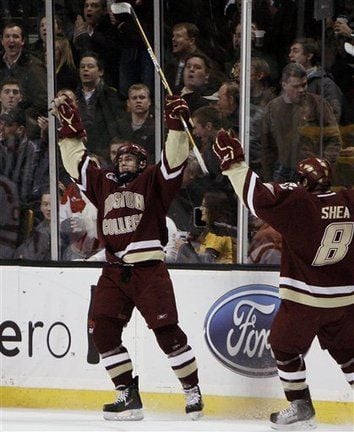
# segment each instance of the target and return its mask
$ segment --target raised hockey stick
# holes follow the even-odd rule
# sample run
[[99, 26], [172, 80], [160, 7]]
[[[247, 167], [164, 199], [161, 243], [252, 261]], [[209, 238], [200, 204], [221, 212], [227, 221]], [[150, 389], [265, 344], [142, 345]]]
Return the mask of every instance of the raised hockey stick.
[[[169, 95], [173, 94], [165, 76], [162, 70], [154, 53], [145, 33], [133, 8], [129, 3], [123, 2], [119, 2], [111, 4], [111, 10], [114, 15], [127, 14], [131, 15], [143, 39], [150, 57], [154, 65], [156, 71], [159, 75], [162, 83], [166, 91]], [[192, 146], [193, 151], [200, 166], [204, 175], [209, 174], [208, 170], [196, 144], [188, 128], [188, 126], [184, 119], [181, 117], [182, 124]]]

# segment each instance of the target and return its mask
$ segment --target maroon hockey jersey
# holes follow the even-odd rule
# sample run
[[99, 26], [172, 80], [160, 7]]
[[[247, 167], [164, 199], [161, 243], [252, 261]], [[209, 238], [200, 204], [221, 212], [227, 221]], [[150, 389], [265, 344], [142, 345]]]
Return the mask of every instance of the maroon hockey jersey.
[[71, 139], [67, 138], [59, 142], [65, 168], [76, 181], [90, 200], [97, 208], [98, 237], [106, 249], [106, 257], [109, 262], [118, 261], [128, 263], [133, 263], [149, 260], [164, 260], [164, 248], [168, 240], [168, 232], [166, 226], [166, 215], [170, 204], [181, 186], [183, 171], [188, 156], [189, 148], [188, 139], [185, 132], [170, 131], [166, 144], [166, 149], [162, 153], [161, 162], [156, 165], [149, 165], [131, 182], [119, 185], [114, 171], [101, 170], [90, 159], [82, 142], [77, 139]]
[[280, 276], [280, 296], [285, 299], [308, 305], [328, 308], [354, 304], [354, 190], [344, 190], [316, 195], [309, 192], [304, 188], [293, 183], [278, 184], [274, 183], [262, 183], [256, 174], [255, 175], [244, 162], [233, 166], [230, 170], [224, 172], [229, 178], [235, 190], [246, 206], [253, 214], [267, 222], [283, 236]]

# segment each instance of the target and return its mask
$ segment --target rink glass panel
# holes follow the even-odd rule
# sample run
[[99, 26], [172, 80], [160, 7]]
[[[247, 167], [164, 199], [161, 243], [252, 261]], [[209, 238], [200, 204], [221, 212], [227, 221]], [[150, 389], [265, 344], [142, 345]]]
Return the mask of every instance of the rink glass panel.
[[[197, 48], [211, 59], [206, 79], [199, 88], [195, 83], [195, 97], [188, 96], [193, 111], [200, 106], [213, 105], [222, 111], [222, 127], [233, 127], [238, 135], [246, 125], [247, 131], [241, 135], [250, 165], [262, 178], [264, 174], [262, 138], [264, 112], [269, 101], [279, 96], [282, 87], [280, 79], [282, 70], [289, 61], [290, 48], [297, 39], [312, 38], [325, 47], [318, 51], [318, 66], [324, 66], [330, 77], [319, 75], [316, 93], [321, 91], [321, 82], [331, 77], [344, 95], [339, 108], [323, 92], [333, 109], [338, 123], [327, 123], [324, 104], [320, 104], [316, 120], [298, 124], [298, 119], [294, 115], [288, 129], [298, 136], [288, 137], [296, 148], [292, 162], [307, 156], [325, 156], [334, 168], [334, 188], [353, 186], [354, 156], [352, 149], [354, 144], [352, 63], [354, 58], [345, 51], [346, 43], [350, 43], [350, 38], [335, 33], [333, 24], [338, 14], [347, 15], [349, 25], [353, 17], [346, 2], [320, 14], [312, 2], [301, 1], [284, 15], [283, 9], [267, 8], [264, 2], [237, 2], [225, 9], [224, 2], [195, 0], [175, 2], [144, 2], [149, 11], [145, 13], [137, 7], [136, 12], [171, 88], [175, 91], [179, 53], [182, 48], [178, 44], [191, 43], [190, 37], [181, 41], [173, 37], [173, 28], [177, 23], [190, 22], [200, 30], [196, 42]], [[232, 238], [232, 262], [246, 263], [250, 241], [259, 225], [245, 212], [240, 213], [238, 202], [228, 182], [212, 170], [212, 175], [205, 179], [194, 165], [189, 167], [194, 176], [193, 185], [184, 187], [169, 213], [179, 230], [175, 236], [182, 241], [189, 233], [195, 241], [204, 231], [195, 208], [201, 205], [205, 192], [215, 190], [228, 196], [229, 212], [221, 222], [227, 225], [214, 231], [216, 235]], [[5, 175], [3, 190], [10, 188], [12, 196], [2, 192], [3, 208], [14, 207], [6, 214], [1, 237], [1, 259], [15, 264], [19, 263], [15, 250], [19, 244], [30, 239], [37, 225], [43, 220], [38, 192], [34, 195], [32, 188], [25, 197], [19, 182], [11, 182], [11, 172]], [[20, 22], [26, 29], [26, 49], [30, 46], [34, 55], [41, 56], [40, 51], [33, 52], [35, 46], [40, 48], [39, 19], [45, 12], [45, 2], [23, 1], [1, 15], [2, 29], [7, 21]], [[72, 241], [75, 248], [85, 247], [78, 233], [82, 226], [81, 216], [62, 224], [63, 215], [57, 212], [58, 235], [54, 240], [54, 246], [58, 252], [59, 261], [87, 258], [97, 249], [97, 241], [85, 246], [92, 249], [84, 256], [80, 253], [64, 254]], [[155, 147], [152, 161], [159, 154], [164, 135], [162, 101], [166, 92], [154, 70], [151, 111], [155, 118]], [[141, 36], [137, 31], [135, 43], [120, 34], [128, 47], [132, 42], [141, 61], [134, 76], [135, 82], [144, 81], [147, 72], [151, 74], [151, 63]], [[52, 6], [63, 23], [63, 31], [72, 43], [76, 15], [81, 12], [79, 1], [66, 8], [53, 2]], [[27, 129], [39, 152], [39, 130], [36, 126], [36, 117], [47, 114], [27, 106]], [[223, 82], [232, 80], [239, 88], [239, 96], [232, 101], [215, 97]], [[179, 262], [174, 254], [168, 264], [179, 267], [205, 267], [205, 263], [192, 253], [190, 262]], [[206, 140], [193, 129], [194, 142], [202, 153], [212, 140]], [[57, 153], [57, 177], [50, 175], [50, 181], [58, 185], [64, 178], [60, 158]], [[125, 51], [117, 46], [120, 67], [129, 67]], [[249, 91], [250, 102], [246, 113], [241, 98], [245, 90]], [[37, 263], [49, 260], [45, 252], [34, 257]], [[249, 37], [251, 51], [242, 52], [242, 44]], [[59, 208], [63, 207], [62, 189], [58, 189], [57, 203]], [[247, 26], [243, 20], [245, 16], [250, 22], [250, 34], [241, 34]], [[99, 161], [106, 163], [108, 159], [108, 144]], [[252, 11], [251, 16], [238, 8], [240, 3]], [[242, 66], [247, 60], [250, 66], [242, 77]], [[262, 38], [256, 38], [256, 30], [266, 30]], [[20, 218], [16, 220], [16, 201], [20, 210]], [[212, 265], [233, 266], [227, 261]], [[54, 56], [53, 48], [49, 48], [46, 56]], [[47, 79], [54, 80], [57, 89], [56, 76], [50, 75]], [[94, 223], [92, 219], [87, 225], [93, 231]], [[112, 75], [120, 68], [112, 65]], [[278, 118], [279, 126], [288, 119]], [[94, 218], [94, 212], [88, 212], [88, 217]], [[215, 162], [207, 160], [217, 170]], [[160, 19], [154, 23], [154, 16]], [[74, 61], [78, 61], [74, 51]], [[294, 181], [289, 177], [286, 181]]]

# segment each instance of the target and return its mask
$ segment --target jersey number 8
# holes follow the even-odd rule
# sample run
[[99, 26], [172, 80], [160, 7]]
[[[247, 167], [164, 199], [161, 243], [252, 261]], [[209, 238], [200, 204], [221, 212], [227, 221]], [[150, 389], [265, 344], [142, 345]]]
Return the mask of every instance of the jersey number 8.
[[325, 231], [321, 240], [321, 244], [312, 263], [313, 266], [331, 265], [343, 260], [347, 253], [353, 238], [354, 228], [354, 222], [334, 222], [327, 226]]

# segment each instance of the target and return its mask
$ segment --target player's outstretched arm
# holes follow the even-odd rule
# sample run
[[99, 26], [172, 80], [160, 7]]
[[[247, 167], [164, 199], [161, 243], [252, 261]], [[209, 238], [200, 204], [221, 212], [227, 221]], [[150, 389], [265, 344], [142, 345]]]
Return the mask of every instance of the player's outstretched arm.
[[166, 97], [165, 102], [164, 113], [166, 125], [169, 130], [166, 142], [165, 153], [170, 168], [172, 169], [181, 165], [188, 158], [189, 150], [189, 142], [187, 134], [184, 130], [182, 119], [188, 124], [190, 120], [190, 113], [189, 108], [185, 100], [179, 96], [172, 95]]
[[58, 132], [59, 142], [59, 146], [61, 153], [64, 166], [68, 173], [75, 179], [79, 178], [78, 166], [82, 159], [86, 151], [85, 143], [86, 141], [86, 132], [82, 122], [77, 108], [72, 100], [65, 94], [54, 99], [49, 112], [57, 118], [59, 123]]

